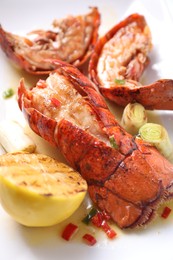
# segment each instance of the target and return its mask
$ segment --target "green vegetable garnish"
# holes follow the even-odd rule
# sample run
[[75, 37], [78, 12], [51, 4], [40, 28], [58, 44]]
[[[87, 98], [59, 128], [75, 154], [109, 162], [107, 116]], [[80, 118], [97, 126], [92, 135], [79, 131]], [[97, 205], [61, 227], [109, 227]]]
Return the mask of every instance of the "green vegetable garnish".
[[83, 218], [82, 222], [86, 224], [89, 224], [90, 220], [97, 214], [98, 210], [96, 208], [92, 208], [88, 214], [87, 213], [86, 217]]
[[165, 157], [171, 162], [173, 163], [173, 145], [166, 129], [163, 125], [158, 124], [154, 123], [145, 123], [139, 130], [139, 132], [140, 138], [152, 144], [159, 150], [161, 154]]
[[11, 88], [8, 89], [3, 92], [3, 98], [5, 99], [9, 98], [14, 95], [14, 90]]
[[125, 80], [123, 79], [116, 79], [115, 77], [114, 82], [119, 85], [124, 85], [125, 84]]
[[112, 148], [117, 149], [118, 149], [118, 144], [117, 144], [115, 139], [114, 136], [111, 136], [109, 139], [110, 143], [112, 147]]
[[147, 113], [145, 109], [141, 104], [137, 103], [129, 103], [124, 109], [121, 120], [121, 124], [124, 129], [129, 133], [133, 135], [134, 135], [138, 134], [139, 128], [146, 123], [147, 123], [148, 118], [147, 117]]

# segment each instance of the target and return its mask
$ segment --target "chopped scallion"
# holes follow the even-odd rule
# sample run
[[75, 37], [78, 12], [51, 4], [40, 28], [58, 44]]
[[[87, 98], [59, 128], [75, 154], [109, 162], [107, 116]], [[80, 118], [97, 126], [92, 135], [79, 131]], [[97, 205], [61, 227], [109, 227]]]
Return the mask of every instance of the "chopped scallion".
[[14, 95], [14, 90], [11, 88], [8, 89], [3, 92], [3, 98], [5, 99], [9, 98]]
[[93, 216], [95, 216], [97, 213], [98, 212], [96, 208], [92, 208], [88, 214], [83, 218], [82, 222], [86, 224], [90, 224], [89, 223]]
[[123, 79], [119, 79], [115, 78], [114, 81], [117, 85], [124, 85], [125, 84], [125, 80]]
[[118, 149], [118, 144], [117, 144], [115, 139], [114, 136], [110, 136], [109, 140], [112, 148], [117, 149]]

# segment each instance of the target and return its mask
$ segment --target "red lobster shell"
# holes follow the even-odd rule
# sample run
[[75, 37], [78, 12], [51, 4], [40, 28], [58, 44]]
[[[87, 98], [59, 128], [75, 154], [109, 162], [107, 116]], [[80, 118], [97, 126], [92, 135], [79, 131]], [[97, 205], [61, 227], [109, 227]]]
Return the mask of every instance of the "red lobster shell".
[[140, 103], [147, 109], [154, 109], [173, 110], [173, 79], [162, 79], [148, 85], [143, 86], [138, 82], [149, 62], [149, 58], [148, 56], [152, 46], [151, 39], [151, 33], [144, 17], [144, 16], [137, 14], [132, 14], [116, 25], [101, 38], [98, 41], [95, 47], [89, 63], [89, 73], [92, 80], [98, 87], [102, 94], [107, 98], [115, 102], [121, 106], [125, 106], [129, 103], [136, 102]]
[[78, 69], [71, 65], [60, 61], [56, 61], [57, 71], [51, 73], [49, 77], [45, 80], [39, 80], [36, 86], [30, 90], [26, 89], [22, 79], [18, 91], [18, 102], [21, 109], [25, 115], [32, 130], [53, 145], [57, 146], [66, 159], [72, 167], [79, 171], [88, 184], [88, 189], [90, 196], [93, 201], [101, 210], [105, 210], [117, 224], [121, 228], [135, 227], [144, 225], [152, 220], [160, 203], [170, 198], [173, 194], [173, 165], [166, 160], [155, 148], [140, 140], [136, 140], [120, 126], [108, 108], [104, 100], [90, 80], [80, 73]]
[[53, 25], [55, 30], [44, 31], [46, 30], [36, 30], [29, 33], [24, 37], [20, 36], [7, 32], [0, 26], [0, 45], [2, 49], [11, 60], [20, 67], [29, 72], [35, 74], [49, 74], [49, 72], [55, 69], [55, 64], [51, 63], [51, 59], [56, 59], [63, 60], [76, 66], [79, 67], [87, 61], [90, 56], [98, 37], [98, 30], [100, 23], [100, 14], [97, 8], [95, 6], [91, 11], [91, 12], [85, 15], [77, 16], [69, 16], [63, 19], [54, 21]]

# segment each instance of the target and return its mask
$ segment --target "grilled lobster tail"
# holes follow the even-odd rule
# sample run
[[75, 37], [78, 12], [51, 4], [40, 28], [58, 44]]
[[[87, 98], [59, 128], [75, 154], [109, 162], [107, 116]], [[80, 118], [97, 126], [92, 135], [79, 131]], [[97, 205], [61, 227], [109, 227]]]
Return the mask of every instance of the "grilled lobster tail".
[[[17, 35], [11, 33], [6, 31], [0, 25], [0, 46], [7, 56], [9, 58], [16, 64], [21, 68], [33, 74], [49, 74], [49, 72], [55, 69], [55, 65], [50, 61], [53, 59], [59, 59], [67, 62], [75, 66], [79, 67], [85, 63], [89, 58], [98, 38], [98, 31], [100, 23], [100, 14], [97, 7], [92, 7], [90, 13], [84, 15], [74, 16], [68, 16], [60, 20], [55, 20], [53, 23], [53, 29], [49, 30], [37, 30], [30, 32], [24, 37]], [[47, 58], [47, 62], [45, 61]]]
[[22, 79], [18, 91], [18, 102], [21, 109], [25, 115], [32, 130], [53, 145], [57, 146], [71, 166], [78, 170], [88, 183], [90, 196], [92, 200], [101, 210], [105, 210], [117, 224], [120, 228], [143, 226], [152, 220], [160, 203], [170, 198], [173, 194], [173, 165], [168, 162], [158, 151], [147, 143], [140, 140], [136, 140], [121, 127], [109, 110], [103, 98], [90, 80], [80, 73], [78, 69], [73, 66], [61, 61], [53, 61], [58, 69], [45, 80], [39, 80], [35, 87], [30, 90], [26, 89]]
[[150, 109], [173, 110], [173, 79], [162, 79], [147, 85], [143, 85], [139, 82], [142, 75], [149, 63], [149, 53], [152, 47], [151, 36], [150, 30], [144, 17], [144, 16], [137, 14], [132, 14], [116, 25], [101, 38], [97, 42], [90, 60], [89, 67], [89, 74], [91, 79], [98, 87], [101, 93], [107, 98], [113, 101], [119, 105], [125, 107], [128, 103], [137, 102], [143, 105], [146, 109]]

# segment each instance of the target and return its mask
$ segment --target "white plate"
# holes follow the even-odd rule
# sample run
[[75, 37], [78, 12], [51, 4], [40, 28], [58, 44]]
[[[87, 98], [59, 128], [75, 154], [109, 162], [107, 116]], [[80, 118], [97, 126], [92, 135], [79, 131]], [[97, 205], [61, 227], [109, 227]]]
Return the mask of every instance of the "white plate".
[[[84, 244], [80, 239], [80, 234], [85, 231], [80, 231], [77, 238], [69, 242], [63, 241], [60, 237], [60, 232], [64, 224], [70, 221], [79, 222], [81, 230], [83, 227], [80, 223], [82, 209], [83, 205], [76, 214], [65, 223], [49, 228], [26, 228], [21, 226], [16, 223], [0, 208], [0, 259], [5, 260], [17, 259], [18, 260], [52, 260], [56, 259], [65, 260], [71, 259], [79, 260], [83, 259], [98, 260], [107, 259], [130, 260], [142, 260], [146, 259], [169, 260], [173, 260], [172, 240], [173, 242], [173, 213], [168, 219], [164, 220], [158, 217], [157, 220], [145, 229], [141, 230], [121, 231], [116, 227], [115, 228], [118, 234], [117, 238], [111, 242], [101, 232], [95, 233], [98, 241], [95, 247], [90, 247]], [[5, 29], [12, 32], [22, 33], [37, 28], [43, 28], [48, 26], [52, 22], [54, 18], [62, 17], [68, 14], [79, 14], [88, 12], [88, 6], [98, 6], [102, 16], [102, 24], [100, 30], [100, 35], [105, 32], [121, 19], [134, 12], [138, 12], [145, 15], [152, 32], [154, 46], [151, 55], [151, 63], [143, 78], [143, 83], [149, 83], [160, 78], [172, 78], [172, 66], [173, 54], [172, 50], [173, 42], [173, 33], [172, 35], [173, 21], [171, 15], [172, 1], [146, 0], [123, 0], [119, 1], [111, 0], [87, 0], [83, 1], [79, 0], [51, 0], [47, 1], [39, 0], [30, 0], [26, 1], [22, 0], [1, 0], [0, 13], [0, 22]], [[15, 99], [3, 100], [2, 93], [5, 89], [12, 87], [17, 88], [20, 78], [25, 77], [27, 83], [33, 83], [36, 79], [31, 77], [26, 73], [20, 72], [13, 67], [0, 49], [0, 120], [7, 118], [11, 118], [23, 121], [23, 118], [18, 110]], [[173, 142], [173, 112], [169, 111], [153, 111], [151, 114], [153, 121], [162, 123], [167, 129]], [[48, 154], [60, 156], [56, 151], [34, 134], [30, 133], [39, 146], [39, 150]]]

